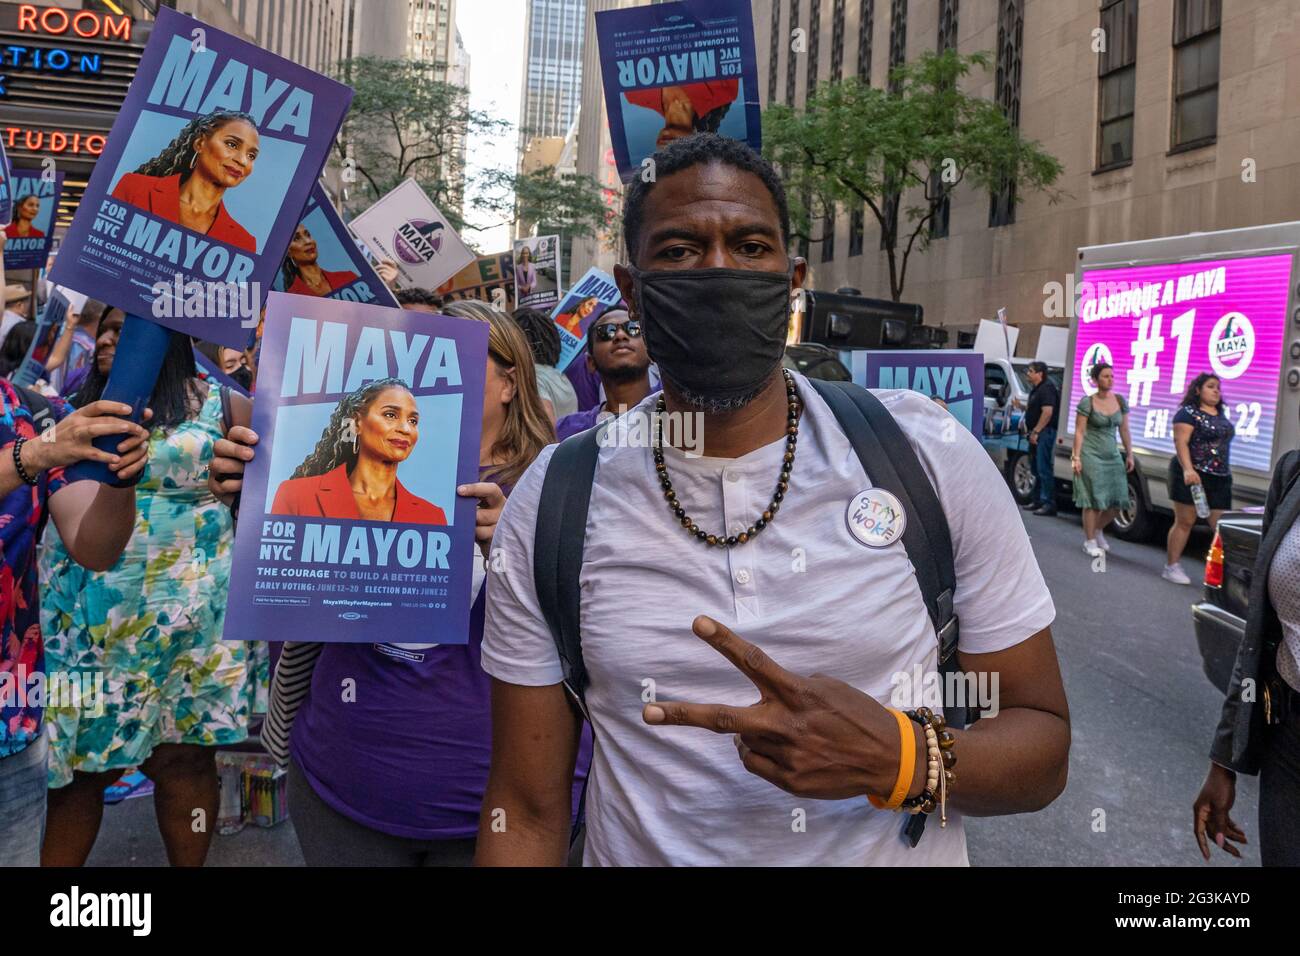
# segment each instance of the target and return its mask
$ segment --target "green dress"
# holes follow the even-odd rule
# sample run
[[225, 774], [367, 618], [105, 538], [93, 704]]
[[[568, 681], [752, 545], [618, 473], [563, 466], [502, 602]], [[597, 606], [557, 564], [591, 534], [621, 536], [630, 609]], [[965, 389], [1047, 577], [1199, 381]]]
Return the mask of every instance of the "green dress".
[[1082, 398], [1075, 411], [1087, 419], [1087, 428], [1081, 447], [1081, 473], [1075, 476], [1073, 483], [1073, 501], [1076, 507], [1097, 510], [1128, 507], [1130, 501], [1125, 463], [1116, 439], [1116, 432], [1128, 410], [1124, 396], [1116, 394], [1120, 407], [1114, 414], [1106, 415], [1094, 410], [1091, 396]]
[[232, 526], [230, 511], [207, 490], [208, 464], [223, 425], [219, 389], [213, 384], [198, 415], [167, 432], [156, 430], [150, 436], [147, 462], [136, 492], [137, 513], [133, 534], [122, 556], [108, 572], [92, 572], [72, 561], [52, 522], [47, 528], [40, 562], [42, 628], [46, 636], [46, 672], [94, 675], [103, 681], [99, 700], [51, 702], [44, 717], [50, 745], [48, 783], [57, 788], [71, 782], [73, 772], [95, 772], [136, 767], [161, 743], [226, 745], [245, 739], [252, 710], [265, 710], [266, 644], [221, 640], [231, 564]]

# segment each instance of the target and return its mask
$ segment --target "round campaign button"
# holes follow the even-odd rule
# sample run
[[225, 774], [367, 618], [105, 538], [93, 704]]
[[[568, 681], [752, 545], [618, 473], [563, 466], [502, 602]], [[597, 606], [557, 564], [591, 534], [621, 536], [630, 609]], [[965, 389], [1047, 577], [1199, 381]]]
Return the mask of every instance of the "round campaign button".
[[900, 501], [895, 495], [883, 489], [873, 488], [862, 491], [850, 500], [846, 512], [846, 520], [850, 531], [862, 544], [876, 548], [887, 547], [903, 535], [906, 524], [906, 514]]

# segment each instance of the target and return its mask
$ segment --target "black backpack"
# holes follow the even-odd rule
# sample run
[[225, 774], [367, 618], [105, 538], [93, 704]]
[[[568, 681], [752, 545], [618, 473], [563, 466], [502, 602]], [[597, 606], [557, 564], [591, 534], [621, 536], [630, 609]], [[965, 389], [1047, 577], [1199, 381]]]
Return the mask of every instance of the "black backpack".
[[[807, 380], [826, 402], [852, 445], [872, 485], [895, 494], [908, 516], [902, 539], [906, 553], [914, 568], [927, 610], [938, 637], [941, 675], [955, 670], [959, 629], [953, 603], [956, 581], [951, 539], [947, 522], [936, 493], [905, 435], [881, 402], [868, 391], [850, 382]], [[537, 597], [562, 663], [563, 683], [584, 717], [591, 720], [584, 701], [588, 678], [581, 652], [579, 575], [582, 566], [588, 508], [600, 444], [599, 437], [606, 425], [569, 437], [557, 447], [549, 463], [540, 497], [534, 543], [533, 570]], [[947, 723], [959, 729], [979, 716], [972, 708], [945, 708]], [[904, 832], [910, 845], [915, 846], [924, 828], [925, 814], [910, 815]]]

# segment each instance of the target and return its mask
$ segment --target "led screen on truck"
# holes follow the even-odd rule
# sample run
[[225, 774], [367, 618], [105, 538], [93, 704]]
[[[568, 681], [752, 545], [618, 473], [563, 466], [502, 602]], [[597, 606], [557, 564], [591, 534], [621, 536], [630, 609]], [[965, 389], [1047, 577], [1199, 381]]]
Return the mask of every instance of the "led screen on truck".
[[[1173, 456], [1173, 419], [1189, 383], [1203, 371], [1220, 376], [1225, 407], [1237, 430], [1230, 452], [1233, 467], [1269, 471], [1292, 262], [1290, 254], [1084, 270], [1079, 283], [1074, 369], [1070, 369], [1072, 405], [1095, 391], [1087, 371], [1101, 360], [1114, 366], [1115, 390], [1129, 401], [1133, 445], [1161, 454]], [[1075, 417], [1073, 408], [1066, 415], [1068, 432], [1073, 433]]]

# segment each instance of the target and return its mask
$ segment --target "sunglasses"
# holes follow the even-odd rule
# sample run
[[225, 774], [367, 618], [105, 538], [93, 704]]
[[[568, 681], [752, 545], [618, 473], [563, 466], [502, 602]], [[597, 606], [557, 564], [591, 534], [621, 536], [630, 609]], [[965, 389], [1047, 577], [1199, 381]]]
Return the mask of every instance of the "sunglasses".
[[640, 337], [642, 333], [641, 321], [637, 319], [631, 319], [622, 323], [605, 323], [594, 326], [592, 330], [596, 340], [602, 342], [608, 342], [614, 340], [621, 328], [630, 338]]

